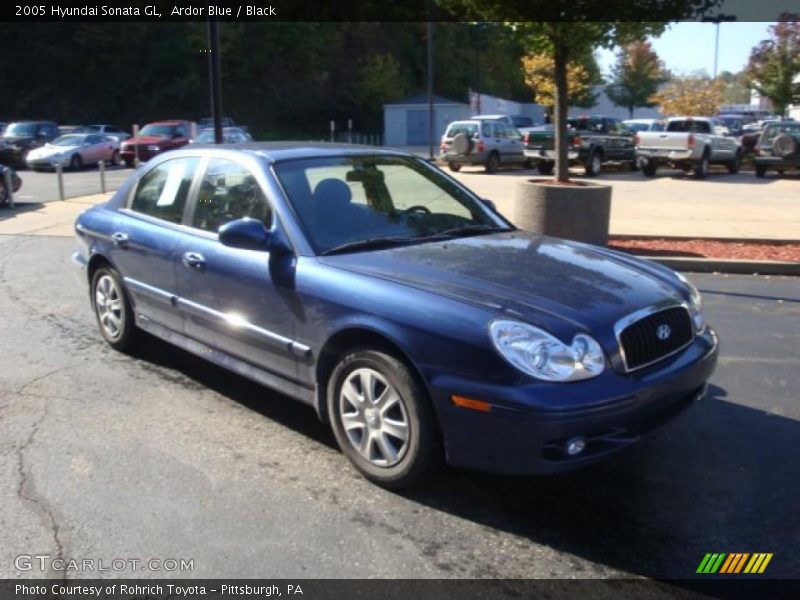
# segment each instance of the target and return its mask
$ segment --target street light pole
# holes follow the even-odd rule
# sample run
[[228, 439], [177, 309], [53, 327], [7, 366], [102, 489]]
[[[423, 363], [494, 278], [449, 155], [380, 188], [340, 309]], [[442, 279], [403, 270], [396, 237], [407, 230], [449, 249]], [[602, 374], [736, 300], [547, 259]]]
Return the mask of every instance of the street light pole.
[[434, 118], [433, 78], [433, 27], [431, 9], [431, 0], [428, 0], [427, 7], [428, 11], [427, 32], [427, 71], [428, 87], [427, 91], [428, 97], [428, 109], [429, 117], [428, 122], [429, 159], [434, 161], [434, 133], [435, 129]]
[[713, 17], [703, 17], [700, 22], [707, 22], [714, 23], [716, 27], [715, 38], [714, 64], [713, 69], [713, 78], [716, 79], [718, 72], [718, 58], [719, 46], [720, 24], [722, 22], [727, 22], [736, 21], [736, 15], [719, 14]]

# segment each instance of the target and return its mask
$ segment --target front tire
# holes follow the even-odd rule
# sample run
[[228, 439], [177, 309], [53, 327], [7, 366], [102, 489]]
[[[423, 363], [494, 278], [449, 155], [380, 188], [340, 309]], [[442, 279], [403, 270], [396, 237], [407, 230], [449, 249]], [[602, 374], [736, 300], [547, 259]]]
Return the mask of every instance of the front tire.
[[330, 377], [327, 388], [328, 409], [334, 434], [340, 449], [361, 474], [374, 483], [389, 489], [406, 488], [419, 481], [433, 469], [441, 458], [438, 427], [432, 407], [425, 391], [406, 365], [392, 355], [369, 348], [352, 350], [338, 363]]
[[758, 163], [755, 167], [755, 171], [756, 177], [760, 178], [764, 178], [766, 175], [767, 171], [767, 167], [764, 165], [758, 165]]
[[461, 169], [461, 165], [457, 163], [453, 162], [449, 162], [448, 165], [449, 170], [453, 172], [459, 172]]
[[540, 161], [537, 166], [537, 170], [540, 175], [547, 176], [552, 175], [554, 170], [554, 162]]
[[93, 275], [91, 287], [91, 301], [100, 331], [107, 343], [116, 350], [129, 353], [135, 346], [137, 341], [137, 330], [132, 309], [120, 277], [116, 270], [108, 266], [104, 266], [97, 269]]
[[81, 156], [77, 154], [74, 154], [71, 159], [69, 165], [70, 170], [77, 171], [81, 170], [83, 163]]

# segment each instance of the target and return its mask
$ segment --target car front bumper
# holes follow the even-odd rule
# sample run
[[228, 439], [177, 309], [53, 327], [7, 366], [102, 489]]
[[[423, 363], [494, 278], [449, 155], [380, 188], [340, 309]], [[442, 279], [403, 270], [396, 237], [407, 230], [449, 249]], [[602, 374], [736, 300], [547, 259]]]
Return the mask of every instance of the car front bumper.
[[[707, 328], [689, 347], [653, 370], [625, 375], [612, 372], [584, 382], [554, 384], [538, 383], [502, 387], [444, 377], [432, 380], [430, 388], [439, 415], [445, 441], [448, 462], [455, 466], [508, 474], [544, 474], [568, 471], [595, 463], [638, 441], [646, 434], [670, 420], [704, 396], [707, 382], [715, 367], [718, 355], [718, 340], [713, 330]], [[452, 394], [489, 402], [492, 409], [486, 413], [453, 405]], [[575, 408], [549, 409], [547, 405], [557, 396], [567, 396], [574, 400]], [[585, 450], [571, 457], [566, 451], [566, 442], [578, 438], [585, 440]]]
[[57, 166], [67, 167], [70, 163], [71, 157], [61, 157], [31, 158], [30, 156], [26, 159], [26, 163], [29, 168], [36, 169], [43, 169], [54, 168]]

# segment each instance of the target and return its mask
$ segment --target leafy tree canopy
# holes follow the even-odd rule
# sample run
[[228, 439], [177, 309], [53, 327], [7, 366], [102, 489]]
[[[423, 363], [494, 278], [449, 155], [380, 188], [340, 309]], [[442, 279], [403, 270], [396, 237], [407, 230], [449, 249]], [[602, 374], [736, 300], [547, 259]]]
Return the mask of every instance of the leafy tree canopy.
[[770, 27], [770, 38], [761, 42], [752, 50], [748, 65], [745, 71], [748, 83], [762, 95], [770, 99], [775, 109], [779, 114], [784, 115], [789, 104], [800, 103], [800, 21], [787, 20], [797, 16], [783, 14], [780, 19], [785, 19]]

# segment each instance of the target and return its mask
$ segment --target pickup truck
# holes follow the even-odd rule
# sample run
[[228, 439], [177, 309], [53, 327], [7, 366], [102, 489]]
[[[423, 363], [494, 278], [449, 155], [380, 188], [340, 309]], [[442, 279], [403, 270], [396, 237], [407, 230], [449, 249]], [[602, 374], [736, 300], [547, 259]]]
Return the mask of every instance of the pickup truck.
[[[627, 163], [633, 167], [637, 166], [632, 132], [627, 130], [619, 119], [600, 116], [588, 116], [568, 119], [568, 132], [569, 138], [568, 158], [571, 165], [578, 164], [584, 167], [586, 176], [597, 176], [603, 165], [610, 162]], [[521, 130], [526, 156], [531, 163], [535, 163], [540, 175], [552, 175], [555, 161], [555, 138], [553, 129], [527, 128]]]
[[699, 117], [675, 117], [667, 119], [665, 130], [660, 132], [640, 132], [635, 137], [636, 155], [644, 175], [650, 177], [655, 176], [659, 166], [667, 166], [693, 172], [695, 177], [702, 178], [707, 177], [710, 164], [724, 164], [730, 173], [738, 173], [743, 152], [737, 138], [716, 134], [714, 119]]

